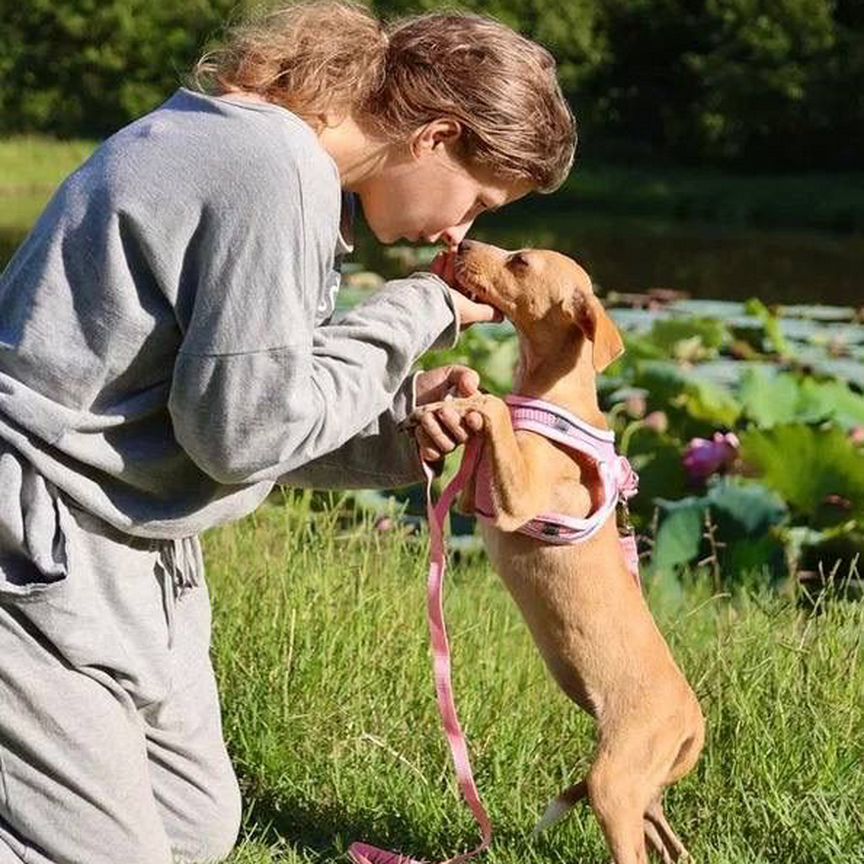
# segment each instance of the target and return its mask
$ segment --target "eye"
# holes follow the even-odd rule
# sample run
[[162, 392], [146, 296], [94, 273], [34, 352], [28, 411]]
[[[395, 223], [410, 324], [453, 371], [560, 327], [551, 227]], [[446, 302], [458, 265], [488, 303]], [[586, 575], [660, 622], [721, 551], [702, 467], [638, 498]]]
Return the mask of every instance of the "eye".
[[488, 204], [481, 199], [476, 199], [473, 209], [475, 216], [485, 211], [489, 210]]

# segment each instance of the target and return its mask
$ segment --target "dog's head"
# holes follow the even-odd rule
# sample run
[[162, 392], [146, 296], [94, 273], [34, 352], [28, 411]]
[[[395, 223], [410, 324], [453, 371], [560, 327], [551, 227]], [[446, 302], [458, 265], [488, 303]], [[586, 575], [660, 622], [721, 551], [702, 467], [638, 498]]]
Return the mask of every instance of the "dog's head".
[[472, 241], [462, 241], [455, 256], [454, 267], [459, 290], [500, 310], [527, 339], [534, 341], [541, 340], [551, 332], [562, 333], [572, 331], [574, 340], [586, 339], [592, 343], [593, 364], [596, 371], [602, 371], [624, 351], [624, 345], [620, 333], [595, 294], [588, 274], [571, 258], [550, 250], [524, 249], [510, 252], [491, 245]]

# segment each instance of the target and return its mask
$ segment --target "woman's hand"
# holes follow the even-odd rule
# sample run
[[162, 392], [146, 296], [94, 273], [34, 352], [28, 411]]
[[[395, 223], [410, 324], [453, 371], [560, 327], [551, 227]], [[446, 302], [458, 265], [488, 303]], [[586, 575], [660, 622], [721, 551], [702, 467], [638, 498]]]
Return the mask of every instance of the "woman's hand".
[[474, 302], [454, 287], [456, 283], [454, 264], [454, 254], [447, 252], [441, 252], [436, 256], [430, 268], [431, 272], [440, 277], [449, 287], [453, 304], [456, 310], [460, 324], [460, 330], [464, 330], [476, 323], [487, 322], [499, 322], [503, 320], [503, 314], [492, 306], [487, 304]]
[[[445, 407], [424, 416], [414, 432], [420, 451], [420, 456], [424, 461], [433, 462], [442, 458], [468, 439], [469, 435], [483, 429], [483, 417], [477, 412], [471, 412], [461, 419], [456, 412]], [[479, 393], [479, 373], [465, 366], [453, 365], [419, 373], [415, 380], [416, 405], [422, 405], [445, 400], [449, 396], [465, 397]]]

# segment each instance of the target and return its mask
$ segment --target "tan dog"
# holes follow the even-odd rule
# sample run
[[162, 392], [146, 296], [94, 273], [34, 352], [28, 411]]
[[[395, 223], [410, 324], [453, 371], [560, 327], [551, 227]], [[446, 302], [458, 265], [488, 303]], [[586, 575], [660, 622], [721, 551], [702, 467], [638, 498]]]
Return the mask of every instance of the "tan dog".
[[[411, 417], [413, 424], [435, 424], [442, 412], [481, 413], [485, 427], [482, 443], [491, 464], [492, 492], [497, 512], [493, 522], [480, 522], [486, 546], [494, 566], [517, 603], [552, 674], [568, 696], [596, 719], [600, 731], [596, 757], [585, 779], [569, 788], [551, 803], [537, 830], [554, 823], [587, 794], [617, 864], [647, 863], [646, 840], [665, 862], [675, 862], [688, 853], [666, 821], [662, 805], [663, 791], [695, 766], [704, 743], [704, 721], [697, 699], [675, 663], [624, 560], [614, 516], [591, 538], [575, 545], [551, 545], [515, 531], [538, 514], [552, 512], [586, 517], [601, 497], [597, 468], [534, 432], [513, 429], [507, 405], [494, 395], [480, 395], [421, 407]], [[608, 428], [596, 397], [595, 376], [623, 351], [622, 338], [594, 294], [588, 275], [571, 259], [552, 251], [524, 250], [513, 253], [475, 242], [462, 242], [454, 263], [459, 289], [501, 310], [517, 328], [520, 350], [514, 390], [520, 395], [550, 401], [596, 427]], [[474, 489], [469, 485], [461, 500], [461, 510], [473, 512]]]

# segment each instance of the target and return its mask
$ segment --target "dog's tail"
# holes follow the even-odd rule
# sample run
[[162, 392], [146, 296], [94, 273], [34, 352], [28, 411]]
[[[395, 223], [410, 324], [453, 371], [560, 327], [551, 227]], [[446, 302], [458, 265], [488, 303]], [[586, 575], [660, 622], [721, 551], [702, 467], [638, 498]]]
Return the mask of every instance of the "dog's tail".
[[532, 836], [536, 838], [541, 833], [559, 821], [580, 801], [587, 796], [587, 786], [586, 781], [582, 780], [568, 788], [549, 804], [544, 814], [534, 829]]

